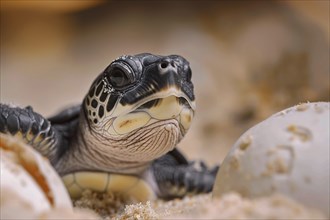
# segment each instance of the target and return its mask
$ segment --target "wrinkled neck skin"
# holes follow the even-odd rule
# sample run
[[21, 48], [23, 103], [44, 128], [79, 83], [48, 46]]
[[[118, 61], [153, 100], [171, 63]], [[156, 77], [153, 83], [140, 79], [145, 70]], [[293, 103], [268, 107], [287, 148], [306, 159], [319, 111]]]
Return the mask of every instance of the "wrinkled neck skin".
[[164, 120], [151, 123], [141, 128], [124, 135], [111, 136], [102, 128], [99, 130], [95, 128], [90, 128], [85, 118], [84, 113], [81, 113], [80, 117], [79, 128], [67, 151], [55, 166], [56, 169], [62, 176], [69, 173], [80, 171], [95, 171], [137, 175], [141, 175], [149, 166], [152, 161], [164, 155], [168, 152], [174, 149], [176, 145], [183, 137], [178, 121], [174, 119]]

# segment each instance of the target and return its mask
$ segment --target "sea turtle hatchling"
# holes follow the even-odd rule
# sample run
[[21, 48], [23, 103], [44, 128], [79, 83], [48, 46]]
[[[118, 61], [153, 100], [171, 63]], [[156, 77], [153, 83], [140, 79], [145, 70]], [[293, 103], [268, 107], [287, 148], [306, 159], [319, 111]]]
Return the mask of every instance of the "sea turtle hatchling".
[[191, 78], [191, 71], [188, 61], [179, 55], [161, 56], [144, 53], [132, 56], [122, 56], [112, 62], [93, 82], [81, 105], [68, 108], [53, 117], [46, 119], [30, 107], [22, 108], [0, 104], [0, 132], [9, 133], [22, 139], [48, 158], [62, 178], [72, 198], [79, 198], [84, 189], [90, 189], [94, 191], [124, 193], [140, 201], [144, 201], [155, 197], [164, 198], [180, 197], [192, 193], [211, 192], [218, 167], [209, 169], [201, 162], [189, 162], [175, 147], [185, 135], [189, 128], [195, 111], [195, 100]]

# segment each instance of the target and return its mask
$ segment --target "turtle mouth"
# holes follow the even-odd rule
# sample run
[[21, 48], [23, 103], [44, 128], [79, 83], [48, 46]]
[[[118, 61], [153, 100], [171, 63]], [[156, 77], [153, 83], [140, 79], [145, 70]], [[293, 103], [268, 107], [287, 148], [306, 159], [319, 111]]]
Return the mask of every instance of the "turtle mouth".
[[182, 97], [177, 97], [172, 95], [164, 98], [157, 98], [142, 102], [137, 106], [126, 113], [120, 115], [109, 121], [108, 126], [109, 124], [110, 128], [105, 125], [105, 130], [107, 130], [109, 134], [114, 135], [122, 135], [127, 134], [135, 130], [151, 125], [156, 122], [157, 123], [163, 123], [164, 126], [171, 121], [168, 120], [174, 120], [178, 122], [177, 128], [180, 129], [182, 135], [184, 135], [189, 128], [194, 115], [194, 111], [188, 101]]
[[162, 99], [157, 98], [153, 100], [151, 100], [143, 104], [136, 109], [149, 109], [158, 105], [161, 100]]
[[[137, 108], [136, 110], [146, 109], [150, 109], [154, 107], [156, 107], [160, 104], [163, 99], [159, 98], [157, 98], [146, 102]], [[178, 102], [180, 106], [183, 106], [187, 108], [191, 108], [191, 107], [189, 103], [185, 98], [181, 97], [176, 97], [177, 101], [177, 104]]]
[[151, 108], [159, 106], [163, 101], [171, 97], [175, 98], [178, 105], [183, 106], [181, 107], [192, 109], [192, 111], [195, 111], [196, 105], [195, 106], [195, 101], [190, 99], [187, 95], [182, 92], [181, 91], [174, 88], [169, 88], [171, 89], [165, 90], [150, 96], [140, 101], [135, 104], [135, 107], [132, 108], [132, 111], [134, 111], [142, 109], [151, 109]]

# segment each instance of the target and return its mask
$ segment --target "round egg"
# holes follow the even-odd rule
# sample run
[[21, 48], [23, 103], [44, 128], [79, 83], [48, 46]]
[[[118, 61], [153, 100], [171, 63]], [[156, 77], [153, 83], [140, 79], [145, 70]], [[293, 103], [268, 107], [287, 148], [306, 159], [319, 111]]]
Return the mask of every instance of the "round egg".
[[60, 178], [47, 159], [42, 156], [28, 145], [8, 135], [0, 134], [1, 172], [1, 179], [0, 183], [1, 191], [0, 198], [1, 202], [0, 207], [1, 219], [36, 218], [41, 214], [54, 209], [59, 209], [72, 210], [72, 204], [68, 194]]
[[235, 191], [246, 197], [251, 198], [268, 195], [275, 193], [282, 193], [310, 207], [316, 208], [322, 211], [329, 217], [329, 132], [329, 120], [330, 108], [328, 102], [317, 102], [313, 103], [306, 103], [286, 109], [272, 116], [248, 130], [238, 139], [225, 159], [217, 175], [213, 191], [213, 196], [220, 196], [230, 191]]

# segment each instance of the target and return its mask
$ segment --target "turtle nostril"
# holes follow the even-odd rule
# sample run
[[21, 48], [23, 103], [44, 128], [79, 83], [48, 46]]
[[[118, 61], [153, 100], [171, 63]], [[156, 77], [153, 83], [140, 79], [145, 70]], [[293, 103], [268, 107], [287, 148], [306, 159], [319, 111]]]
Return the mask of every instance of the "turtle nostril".
[[162, 66], [160, 67], [164, 69], [167, 68], [168, 64], [168, 63], [169, 62], [162, 62], [160, 66]]

